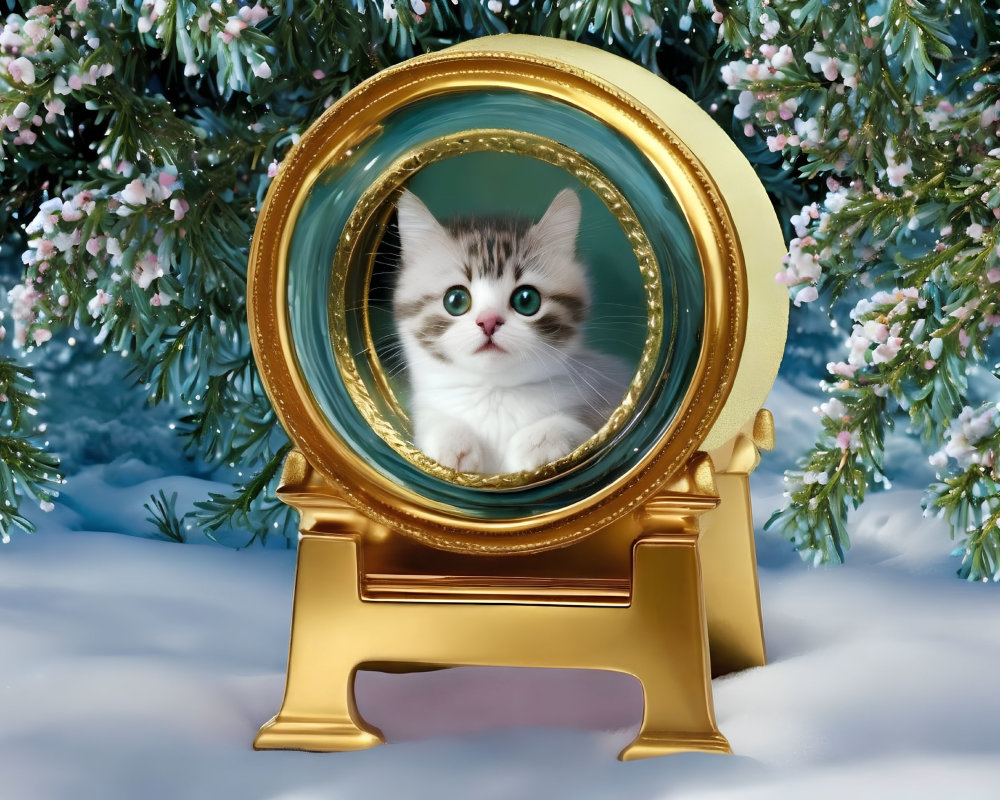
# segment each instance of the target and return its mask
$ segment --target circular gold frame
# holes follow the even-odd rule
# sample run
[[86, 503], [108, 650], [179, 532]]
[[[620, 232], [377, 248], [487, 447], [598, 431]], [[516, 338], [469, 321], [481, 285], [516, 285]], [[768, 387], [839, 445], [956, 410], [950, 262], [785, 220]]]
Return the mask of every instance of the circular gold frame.
[[[533, 552], [563, 546], [584, 537], [637, 508], [657, 494], [709, 435], [732, 387], [741, 358], [747, 326], [747, 290], [744, 258], [732, 219], [713, 178], [682, 140], [643, 104], [608, 81], [572, 63], [587, 47], [547, 40], [545, 56], [533, 51], [536, 46], [474, 50], [456, 49], [411, 60], [374, 76], [338, 101], [310, 129], [286, 159], [268, 194], [251, 249], [248, 300], [252, 344], [262, 380], [290, 438], [336, 493], [373, 520], [438, 548], [468, 553], [506, 553]], [[390, 113], [421, 99], [449, 92], [499, 88], [532, 93], [581, 109], [619, 131], [650, 161], [681, 206], [701, 260], [705, 285], [703, 337], [693, 377], [675, 416], [658, 443], [628, 470], [584, 499], [541, 514], [509, 519], [487, 520], [469, 517], [400, 486], [376, 469], [337, 436], [324, 417], [302, 375], [291, 336], [286, 295], [289, 246], [294, 225], [310, 188], [327, 168], [337, 163]]]
[[[537, 135], [505, 130], [476, 130], [457, 133], [431, 142], [391, 163], [364, 193], [349, 218], [334, 258], [329, 306], [330, 335], [337, 365], [355, 407], [373, 430], [402, 457], [425, 472], [461, 486], [496, 489], [513, 488], [545, 481], [583, 461], [623, 428], [635, 411], [636, 403], [651, 378], [663, 338], [662, 274], [649, 241], [626, 198], [594, 165], [575, 152], [550, 139]], [[531, 471], [494, 474], [459, 472], [437, 463], [400, 435], [399, 431], [379, 410], [359, 373], [349, 340], [343, 300], [349, 269], [360, 262], [359, 253], [368, 254], [363, 310], [367, 349], [376, 385], [400, 417], [405, 416], [377, 360], [368, 319], [368, 291], [375, 258], [375, 242], [365, 233], [383, 229], [392, 206], [387, 202], [397, 194], [405, 181], [419, 170], [442, 159], [485, 150], [527, 156], [565, 169], [602, 200], [614, 217], [619, 221], [635, 254], [646, 297], [647, 331], [640, 360], [625, 397], [604, 426], [585, 442], [564, 457]]]

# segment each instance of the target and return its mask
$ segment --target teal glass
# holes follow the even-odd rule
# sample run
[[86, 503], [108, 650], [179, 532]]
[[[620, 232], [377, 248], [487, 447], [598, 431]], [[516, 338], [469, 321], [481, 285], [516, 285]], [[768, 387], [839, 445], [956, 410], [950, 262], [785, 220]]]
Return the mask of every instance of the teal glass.
[[[535, 515], [579, 501], [629, 471], [657, 443], [673, 419], [690, 384], [699, 354], [704, 318], [704, 280], [694, 240], [678, 206], [658, 172], [629, 141], [599, 120], [560, 101], [519, 91], [499, 90], [445, 94], [408, 106], [386, 119], [376, 133], [353, 148], [353, 156], [326, 171], [312, 187], [293, 229], [288, 260], [287, 300], [292, 342], [299, 367], [330, 427], [353, 451], [393, 481], [470, 518], [499, 519]], [[508, 489], [472, 488], [445, 481], [412, 465], [374, 432], [355, 407], [339, 373], [330, 340], [329, 299], [333, 258], [344, 226], [364, 191], [391, 163], [428, 143], [457, 132], [484, 129], [522, 131], [551, 139], [581, 154], [615, 185], [630, 203], [652, 246], [661, 271], [664, 336], [653, 373], [630, 419], [614, 438], [581, 463], [544, 482]], [[578, 246], [588, 266], [595, 300], [592, 319], [622, 320], [618, 331], [588, 326], [588, 343], [636, 364], [645, 339], [645, 296], [636, 258], [616, 221], [600, 200], [568, 172], [528, 156], [478, 152], [442, 160], [417, 171], [406, 184], [439, 216], [516, 211], [537, 220], [560, 188], [577, 188], [585, 211]], [[361, 307], [366, 298], [366, 275], [349, 274], [343, 303], [332, 306], [346, 314], [348, 336], [358, 348], [365, 342]], [[376, 351], [391, 349], [392, 328], [386, 296], [370, 298], [370, 320]]]

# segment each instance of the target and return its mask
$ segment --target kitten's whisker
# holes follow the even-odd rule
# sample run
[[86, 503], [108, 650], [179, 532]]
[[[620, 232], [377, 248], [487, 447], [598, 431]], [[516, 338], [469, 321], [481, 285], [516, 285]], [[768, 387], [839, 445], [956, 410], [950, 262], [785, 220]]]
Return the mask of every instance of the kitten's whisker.
[[[577, 359], [545, 342], [538, 342], [544, 347], [551, 349], [561, 357], [581, 381], [586, 384], [593, 394], [612, 406], [617, 406], [619, 403], [614, 403], [600, 391], [588, 377], [583, 374], [583, 368], [588, 369], [595, 375], [602, 375], [600, 370]], [[576, 387], [581, 397], [595, 413], [603, 416], [604, 409], [600, 409], [588, 400], [585, 394]]]

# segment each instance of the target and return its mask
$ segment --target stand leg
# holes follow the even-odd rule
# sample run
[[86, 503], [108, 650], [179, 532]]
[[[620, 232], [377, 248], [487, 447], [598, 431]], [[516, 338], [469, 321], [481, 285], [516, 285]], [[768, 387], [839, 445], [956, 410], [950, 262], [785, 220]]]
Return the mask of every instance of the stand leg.
[[619, 758], [626, 761], [690, 750], [730, 753], [729, 744], [718, 730], [712, 701], [706, 615], [701, 591], [696, 539], [687, 540], [641, 541], [635, 548], [633, 598], [630, 623], [631, 635], [643, 640], [642, 661], [633, 671], [642, 685], [644, 696], [644, 715], [637, 738], [620, 753]]
[[769, 412], [761, 410], [755, 419], [752, 431], [740, 434], [721, 452], [713, 456], [719, 468], [716, 478], [721, 504], [702, 517], [699, 545], [703, 568], [704, 592], [707, 604], [713, 675], [720, 675], [766, 664], [766, 657], [757, 569], [749, 483], [749, 476], [760, 462], [759, 449], [772, 449], [774, 443], [773, 420]]
[[362, 750], [385, 742], [381, 732], [366, 723], [359, 714], [355, 703], [354, 680], [357, 666], [350, 640], [359, 605], [357, 544], [352, 536], [312, 536], [305, 534], [299, 542], [291, 635], [285, 696], [279, 713], [261, 728], [254, 742], [255, 749], [295, 749], [317, 751]]

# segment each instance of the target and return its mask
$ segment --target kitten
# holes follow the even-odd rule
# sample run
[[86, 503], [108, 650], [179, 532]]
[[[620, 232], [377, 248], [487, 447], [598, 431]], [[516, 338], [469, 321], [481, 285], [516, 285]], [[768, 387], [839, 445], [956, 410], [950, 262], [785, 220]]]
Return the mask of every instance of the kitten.
[[591, 304], [585, 273], [574, 252], [582, 208], [574, 191], [560, 191], [537, 224], [517, 218], [459, 219], [443, 226], [413, 193], [404, 191], [397, 204], [402, 260], [393, 299], [394, 320], [401, 338], [412, 391], [411, 414], [416, 445], [431, 458], [448, 467], [465, 472], [493, 473], [531, 470], [568, 454], [602, 427], [623, 398], [631, 375], [616, 358], [584, 348], [581, 335]]

